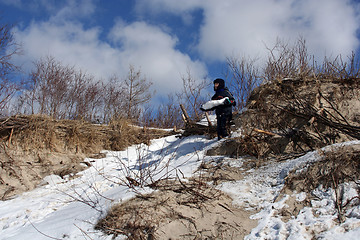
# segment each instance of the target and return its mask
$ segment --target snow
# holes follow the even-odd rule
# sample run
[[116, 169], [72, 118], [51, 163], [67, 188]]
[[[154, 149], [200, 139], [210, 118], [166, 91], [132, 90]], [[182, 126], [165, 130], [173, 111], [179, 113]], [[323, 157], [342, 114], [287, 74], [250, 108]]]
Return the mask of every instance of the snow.
[[[123, 184], [126, 176], [135, 177], [142, 173], [151, 172], [154, 180], [166, 177], [177, 177], [185, 178], [191, 176], [198, 167], [202, 161], [210, 161], [216, 157], [205, 156], [206, 150], [216, 146], [222, 141], [210, 140], [203, 136], [194, 136], [182, 138], [171, 136], [151, 141], [150, 146], [142, 144], [129, 147], [127, 150], [117, 152], [105, 151], [106, 157], [102, 159], [85, 159], [93, 166], [77, 174], [75, 179], [68, 177], [63, 179], [54, 175], [46, 177], [36, 189], [19, 195], [9, 201], [0, 201], [0, 239], [47, 239], [51, 238], [64, 239], [113, 239], [92, 228], [98, 219], [104, 216], [109, 208], [114, 204], [132, 198], [138, 192], [152, 192], [150, 188], [142, 187], [129, 188]], [[312, 201], [312, 207], [305, 207], [301, 209], [298, 215], [285, 222], [278, 212], [287, 206], [286, 201], [289, 197], [293, 197], [300, 202], [305, 200], [306, 195], [302, 193], [296, 193], [292, 196], [280, 194], [286, 175], [293, 169], [300, 169], [308, 163], [319, 160], [319, 154], [315, 150], [299, 158], [278, 163], [271, 163], [260, 168], [248, 171], [243, 180], [223, 183], [217, 187], [232, 196], [235, 204], [253, 211], [251, 218], [258, 220], [258, 224], [245, 239], [312, 239], [315, 235], [321, 239], [358, 239], [360, 232], [360, 206], [355, 206], [348, 209], [346, 213], [347, 218], [341, 225], [336, 222], [337, 215], [334, 205], [334, 190], [318, 188], [315, 193], [321, 198]], [[345, 196], [349, 199], [357, 194], [355, 183], [345, 183], [343, 187]], [[242, 167], [243, 159], [232, 159], [221, 156], [217, 158], [231, 162], [232, 166]], [[152, 181], [145, 176], [141, 186]], [[360, 144], [357, 140], [346, 144]], [[322, 149], [325, 151], [331, 147]]]

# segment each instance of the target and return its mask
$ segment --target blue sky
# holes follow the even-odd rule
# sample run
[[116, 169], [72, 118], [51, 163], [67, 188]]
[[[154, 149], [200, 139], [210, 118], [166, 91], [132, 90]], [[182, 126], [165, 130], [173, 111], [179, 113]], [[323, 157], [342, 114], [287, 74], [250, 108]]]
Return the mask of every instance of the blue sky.
[[268, 52], [265, 46], [272, 47], [278, 38], [291, 42], [302, 36], [306, 39], [309, 52], [317, 57], [342, 55], [347, 56], [353, 51], [359, 51], [360, 41], [360, 2], [351, 0], [173, 0], [4, 0], [0, 0], [0, 9], [3, 22], [16, 24], [14, 33], [17, 41], [22, 44], [24, 54], [13, 60], [21, 64], [27, 72], [32, 66], [32, 62], [50, 55], [66, 64], [74, 65], [91, 74], [105, 81], [114, 74], [125, 78], [130, 64], [141, 70], [144, 76], [154, 83], [153, 88], [157, 90], [157, 94], [165, 96], [169, 93], [180, 90], [182, 86], [181, 77], [190, 71], [192, 76], [197, 79], [209, 78], [209, 82], [216, 77], [222, 77], [226, 57], [247, 57], [265, 59]]

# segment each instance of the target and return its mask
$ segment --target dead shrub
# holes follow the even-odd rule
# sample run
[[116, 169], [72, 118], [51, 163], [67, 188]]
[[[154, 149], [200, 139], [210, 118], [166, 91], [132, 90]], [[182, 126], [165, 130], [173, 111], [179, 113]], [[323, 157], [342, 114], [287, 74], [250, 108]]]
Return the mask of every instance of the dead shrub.
[[[322, 160], [309, 165], [307, 168], [299, 173], [291, 172], [285, 180], [284, 190], [289, 189], [299, 191], [297, 192], [303, 191], [316, 198], [321, 199], [312, 191], [316, 188], [321, 185], [326, 189], [331, 188], [333, 189], [335, 194], [334, 203], [335, 209], [337, 212], [337, 216], [339, 223], [345, 222], [346, 218], [345, 212], [348, 207], [355, 206], [360, 204], [360, 185], [358, 181], [360, 174], [360, 151], [348, 146], [335, 149], [331, 151], [321, 152]], [[347, 199], [342, 183], [354, 181], [357, 185], [357, 195]]]
[[172, 133], [159, 130], [150, 129], [146, 129], [130, 125], [128, 121], [120, 119], [115, 121], [108, 125], [104, 125], [92, 124], [88, 122], [79, 120], [58, 120], [42, 115], [31, 115], [27, 116], [23, 115], [0, 119], [0, 184], [0, 198], [4, 199], [16, 194], [32, 189], [47, 175], [54, 174], [64, 177], [69, 174], [73, 175], [85, 168], [81, 164], [86, 156], [98, 153], [102, 150], [122, 150], [133, 144], [145, 143], [149, 144], [151, 139], [169, 135]]
[[122, 150], [128, 146], [133, 144], [144, 143], [148, 144], [151, 139], [170, 135], [171, 133], [159, 130], [142, 128], [130, 125], [130, 122], [124, 119], [115, 120], [107, 125], [103, 125], [93, 124], [85, 121], [77, 120], [58, 120], [42, 115], [25, 115], [23, 116], [15, 116], [4, 119], [0, 119], [0, 135], [1, 139], [10, 145], [17, 146], [25, 150], [43, 149], [47, 149], [51, 151], [59, 152], [64, 151], [88, 153], [95, 153], [103, 149], [114, 150]]
[[[313, 151], [331, 144], [348, 141], [360, 138], [360, 128], [358, 122], [354, 121], [357, 117], [359, 102], [357, 97], [359, 92], [354, 80], [353, 84], [343, 84], [336, 79], [324, 79], [309, 78], [305, 79], [285, 79], [268, 83], [261, 86], [253, 91], [249, 99], [247, 106], [247, 110], [234, 120], [236, 126], [241, 127], [243, 137], [243, 141], [237, 141], [239, 146], [233, 146], [234, 152], [240, 154], [244, 150], [245, 154], [263, 158], [293, 154], [304, 154], [309, 151]], [[240, 151], [235, 151], [237, 147]], [[253, 149], [249, 153], [248, 149]], [[261, 131], [254, 131], [257, 129]]]
[[333, 187], [337, 187], [339, 184], [350, 181], [358, 181], [360, 174], [360, 151], [349, 147], [342, 147], [330, 151], [322, 152], [322, 159], [319, 161], [311, 164], [304, 170], [298, 173], [296, 171], [290, 172], [288, 176], [285, 180], [285, 187], [299, 192], [303, 191], [309, 193], [314, 189], [321, 185], [325, 188]]
[[175, 219], [181, 217], [181, 213], [175, 210], [176, 205], [198, 206], [198, 207], [206, 201], [215, 198], [216, 194], [210, 194], [209, 189], [205, 184], [200, 186], [195, 182], [187, 183], [185, 184], [180, 181], [173, 181], [163, 180], [152, 187], [160, 190], [161, 194], [154, 193], [146, 195], [138, 195], [133, 199], [121, 204], [115, 205], [109, 212], [106, 217], [102, 219], [96, 224], [95, 228], [103, 231], [108, 234], [113, 234], [116, 236], [120, 234], [127, 236], [130, 239], [155, 239], [155, 232], [161, 223], [167, 219]]
[[235, 208], [231, 205], [232, 199], [213, 188], [209, 187], [205, 182], [193, 179], [187, 182], [163, 180], [156, 185], [157, 192], [147, 195], [140, 195], [123, 203], [116, 205], [111, 209], [106, 217], [102, 219], [96, 224], [95, 228], [115, 237], [119, 235], [124, 235], [130, 239], [235, 239], [242, 239], [246, 233], [244, 219], [248, 220], [248, 216], [245, 212]]

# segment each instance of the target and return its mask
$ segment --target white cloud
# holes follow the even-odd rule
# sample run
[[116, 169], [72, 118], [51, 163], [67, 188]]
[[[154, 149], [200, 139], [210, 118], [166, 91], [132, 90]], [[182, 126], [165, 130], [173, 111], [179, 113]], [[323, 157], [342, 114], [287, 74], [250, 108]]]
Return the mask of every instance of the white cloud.
[[109, 58], [116, 57], [116, 50], [111, 48], [110, 45], [99, 41], [99, 30], [95, 28], [84, 30], [81, 24], [71, 23], [70, 22], [60, 25], [50, 22], [44, 22], [40, 23], [32, 23], [25, 31], [17, 30], [15, 36], [17, 40], [22, 42], [22, 46], [24, 50], [24, 55], [20, 56], [19, 61], [22, 61], [28, 71], [31, 68], [30, 63], [36, 61], [45, 56], [52, 56], [65, 64], [74, 65], [98, 77], [107, 76], [109, 71], [113, 71], [115, 68]]
[[135, 22], [130, 24], [126, 24], [120, 21], [114, 26], [109, 34], [112, 44], [100, 40], [100, 29], [96, 28], [84, 29], [83, 24], [67, 21], [59, 23], [52, 21], [46, 22], [34, 22], [24, 30], [16, 29], [15, 36], [17, 40], [23, 43], [24, 54], [16, 60], [23, 63], [25, 68], [28, 70], [32, 67], [31, 63], [45, 56], [53, 56], [64, 64], [74, 65], [84, 71], [98, 78], [107, 79], [115, 73], [122, 78], [127, 76], [130, 64], [139, 69], [146, 78], [154, 83], [153, 86], [159, 95], [165, 95], [171, 92], [180, 90], [182, 86], [181, 75], [185, 74], [189, 67], [194, 77], [200, 78], [206, 75], [206, 67], [200, 62], [194, 61], [187, 55], [176, 50], [177, 39], [171, 36], [157, 27], [149, 25], [144, 22]]
[[[255, 0], [251, 1], [243, 0], [190, 0], [178, 1], [156, 0], [137, 0], [137, 7], [138, 14], [145, 9], [158, 13], [165, 11], [180, 16], [188, 24], [196, 18], [191, 18], [195, 10], [200, 10], [204, 17], [199, 30], [197, 49], [204, 61], [223, 60], [227, 57], [237, 54], [260, 57], [266, 54], [265, 44], [271, 47], [278, 37], [291, 41], [302, 35], [307, 41], [308, 47], [311, 53], [333, 55], [341, 54], [346, 55], [359, 47], [359, 40], [355, 34], [359, 27], [359, 4], [352, 3], [348, 0]], [[66, 64], [75, 65], [83, 70], [100, 78], [107, 78], [115, 73], [122, 77], [126, 76], [130, 64], [137, 68], [150, 80], [154, 82], [154, 87], [160, 95], [165, 95], [172, 90], [179, 90], [182, 86], [181, 77], [189, 68], [194, 78], [201, 78], [207, 74], [207, 69], [202, 62], [190, 58], [188, 54], [177, 49], [181, 36], [170, 35], [177, 30], [169, 30], [141, 21], [129, 23], [120, 20], [115, 23], [110, 32], [104, 32], [100, 27], [86, 28], [78, 20], [92, 15], [96, 9], [94, 4], [95, 0], [68, 0], [58, 10], [42, 1], [31, 1], [48, 10], [52, 17], [46, 22], [33, 22], [24, 29], [17, 28], [15, 36], [19, 42], [23, 42], [24, 55], [18, 60], [28, 64], [45, 56], [50, 55]], [[108, 33], [108, 40], [100, 38]], [[17, 0], [18, 5], [22, 3]]]
[[195, 78], [203, 78], [206, 74], [206, 69], [203, 63], [198, 61], [194, 61], [187, 55], [177, 50], [176, 51], [177, 38], [169, 35], [157, 27], [149, 25], [144, 22], [137, 22], [127, 25], [122, 22], [118, 22], [111, 31], [110, 38], [121, 45], [122, 55], [125, 59], [123, 61], [136, 66], [141, 67], [142, 72], [146, 74], [157, 85], [156, 89], [162, 90], [179, 89], [183, 86], [179, 77], [187, 72], [188, 67]]
[[294, 0], [232, 0], [184, 1], [148, 0], [146, 1], [138, 1], [139, 5], [176, 14], [180, 16], [185, 16], [194, 9], [202, 8], [204, 17], [200, 32], [200, 36], [198, 44], [198, 50], [205, 60], [224, 60], [226, 56], [237, 54], [262, 57], [266, 54], [265, 44], [270, 47], [274, 45], [277, 38], [292, 42], [301, 36], [306, 39], [310, 53], [320, 57], [324, 54], [333, 56], [338, 54], [347, 55], [352, 51], [359, 48], [359, 40], [356, 35], [360, 25], [359, 10], [359, 2], [347, 0], [304, 0], [300, 1]]

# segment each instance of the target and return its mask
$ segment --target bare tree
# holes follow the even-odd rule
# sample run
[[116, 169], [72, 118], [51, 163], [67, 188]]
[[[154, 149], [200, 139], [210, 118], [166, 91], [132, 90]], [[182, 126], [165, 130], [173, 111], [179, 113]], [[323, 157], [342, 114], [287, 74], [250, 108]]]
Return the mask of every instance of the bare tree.
[[180, 107], [178, 103], [179, 101], [177, 97], [173, 94], [169, 94], [167, 97], [167, 100], [158, 107], [158, 118], [157, 118], [161, 123], [160, 127], [172, 128], [173, 127], [180, 127], [183, 125], [183, 121], [181, 117], [181, 114], [179, 114], [181, 111]]
[[163, 101], [161, 103], [157, 108], [155, 111], [154, 108], [148, 107], [144, 114], [143, 119], [144, 123], [149, 126], [165, 128], [169, 128], [180, 127], [183, 125], [183, 120], [182, 120], [180, 112], [181, 112], [178, 97], [174, 94], [168, 94], [167, 98]]
[[87, 77], [87, 75], [80, 70], [81, 71], [74, 72], [69, 88], [67, 97], [68, 99], [65, 104], [65, 107], [67, 110], [65, 118], [74, 119], [80, 119], [82, 118], [85, 111], [84, 105], [87, 105], [84, 103], [82, 103], [82, 97], [86, 88], [87, 88], [89, 83], [92, 79], [91, 77]]
[[103, 82], [93, 80], [92, 77], [87, 77], [86, 80], [87, 80], [86, 84], [79, 95], [77, 99], [75, 99], [76, 103], [76, 109], [75, 114], [76, 112], [77, 119], [83, 119], [89, 121], [95, 121], [93, 120], [100, 121], [98, 116], [102, 114], [101, 108], [103, 105], [104, 98], [103, 93]]
[[[38, 113], [42, 114], [46, 114], [51, 116], [55, 118], [58, 118], [64, 114], [64, 109], [61, 108], [67, 98], [67, 96], [71, 82], [72, 82], [75, 71], [73, 67], [63, 66], [60, 62], [56, 61], [54, 57], [46, 57], [48, 58], [42, 59], [35, 63], [35, 70], [30, 75], [30, 81], [32, 86], [31, 93], [31, 98], [32, 96], [31, 102], [32, 104], [37, 103], [38, 105]], [[35, 106], [31, 106], [33, 114], [35, 111]]]
[[15, 72], [21, 69], [13, 63], [11, 61], [14, 56], [20, 54], [20, 49], [19, 45], [15, 41], [13, 35], [11, 31], [13, 26], [6, 24], [1, 24], [0, 27], [0, 111], [3, 111], [6, 107], [7, 103], [9, 102], [11, 98], [20, 87], [16, 82], [9, 79], [9, 75]]
[[192, 77], [190, 70], [188, 70], [186, 76], [182, 76], [183, 86], [183, 90], [181, 94], [178, 94], [179, 99], [181, 99], [187, 104], [185, 104], [189, 114], [193, 118], [197, 121], [200, 120], [200, 115], [199, 110], [201, 105], [205, 100], [204, 96], [203, 95], [204, 91], [209, 85], [206, 80], [205, 78], [202, 80], [196, 80], [196, 79]]
[[237, 102], [236, 109], [239, 110], [245, 107], [247, 101], [253, 89], [261, 83], [259, 68], [255, 66], [256, 60], [243, 58], [228, 57], [227, 62], [228, 68], [230, 72], [229, 74], [231, 90]]
[[139, 119], [139, 121], [143, 126], [150, 127], [160, 127], [160, 120], [159, 122], [157, 116], [157, 112], [155, 112], [155, 110], [154, 106], [150, 104], [146, 104], [142, 113]]
[[117, 119], [122, 117], [125, 118], [124, 112], [126, 112], [125, 109], [126, 109], [124, 88], [122, 87], [118, 77], [115, 75], [111, 77], [110, 78], [108, 82], [104, 87], [104, 105], [103, 122], [108, 122], [113, 118]]
[[76, 119], [82, 119], [90, 121], [94, 120], [98, 111], [102, 111], [103, 99], [103, 86], [101, 82], [96, 80], [91, 76], [84, 73], [80, 70], [75, 70], [74, 66], [66, 66], [52, 57], [48, 57], [39, 60], [35, 64], [35, 68], [30, 74], [29, 81], [27, 89], [19, 99], [19, 103], [23, 105], [24, 112], [27, 112], [26, 108], [30, 108], [29, 114], [46, 114], [55, 118], [61, 119], [65, 118]]
[[136, 70], [132, 65], [130, 65], [128, 75], [124, 82], [124, 92], [125, 96], [124, 100], [126, 101], [126, 111], [128, 119], [135, 119], [139, 118], [141, 110], [140, 108], [142, 104], [149, 102], [153, 94], [150, 91], [150, 87], [152, 83], [142, 76], [140, 70]]

